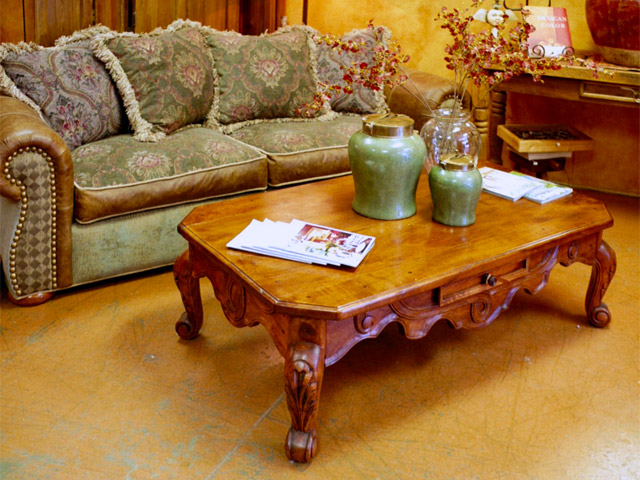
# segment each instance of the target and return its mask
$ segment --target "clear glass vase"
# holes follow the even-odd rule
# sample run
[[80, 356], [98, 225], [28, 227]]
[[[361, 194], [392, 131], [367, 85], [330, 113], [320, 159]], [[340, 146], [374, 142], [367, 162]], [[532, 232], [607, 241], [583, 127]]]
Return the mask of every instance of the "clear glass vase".
[[475, 213], [482, 187], [482, 178], [476, 167], [481, 144], [480, 135], [474, 124], [469, 121], [470, 115], [468, 111], [445, 109], [435, 111], [433, 118], [425, 124], [421, 130], [420, 135], [425, 143], [427, 152], [425, 163], [433, 207], [432, 217], [435, 221], [450, 226], [462, 227], [472, 225], [476, 219]]
[[441, 162], [462, 157], [469, 157], [476, 167], [481, 144], [480, 135], [476, 127], [470, 120], [470, 112], [459, 109], [438, 109], [434, 113], [432, 118], [421, 129], [420, 136], [425, 142], [427, 153], [425, 164], [427, 175], [434, 166]]

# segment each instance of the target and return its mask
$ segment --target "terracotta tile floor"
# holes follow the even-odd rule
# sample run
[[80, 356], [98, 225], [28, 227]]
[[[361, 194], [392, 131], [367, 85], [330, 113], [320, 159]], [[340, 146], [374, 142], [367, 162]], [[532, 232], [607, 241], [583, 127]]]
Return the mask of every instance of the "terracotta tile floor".
[[377, 339], [361, 343], [325, 374], [320, 406], [319, 451], [311, 465], [298, 465], [287, 462], [282, 446], [290, 422], [283, 393], [282, 361], [263, 328], [234, 329], [223, 317], [208, 283], [203, 282], [205, 321], [201, 337], [191, 342], [180, 341], [172, 329], [183, 308], [169, 270], [113, 281], [60, 294], [43, 306], [19, 309], [2, 298], [1, 327], [2, 338], [0, 478], [5, 479], [399, 479], [640, 479], [640, 384], [639, 365], [640, 285], [639, 281], [640, 235], [638, 199], [601, 194], [615, 217], [615, 226], [604, 235], [617, 254], [619, 269], [605, 298], [614, 316], [608, 328], [594, 329], [585, 323], [583, 302], [591, 269], [581, 264], [553, 269], [548, 287], [534, 297], [519, 291], [510, 308], [490, 326], [477, 332], [457, 331], [440, 324], [423, 340], [409, 341], [391, 327]]

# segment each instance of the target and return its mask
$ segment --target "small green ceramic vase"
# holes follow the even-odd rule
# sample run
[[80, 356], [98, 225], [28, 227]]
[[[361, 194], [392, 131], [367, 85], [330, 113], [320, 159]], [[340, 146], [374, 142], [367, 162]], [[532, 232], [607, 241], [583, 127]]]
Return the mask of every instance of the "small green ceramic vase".
[[390, 114], [372, 114], [364, 117], [362, 131], [357, 132], [350, 138], [348, 150], [355, 188], [355, 194], [352, 206], [357, 213], [374, 219], [391, 220], [409, 217], [416, 213], [416, 191], [426, 155], [426, 148], [423, 140], [413, 130], [413, 121], [409, 116]]
[[465, 226], [472, 225], [476, 219], [476, 209], [482, 189], [482, 176], [475, 166], [472, 158], [464, 155], [442, 161], [433, 167], [429, 173], [429, 182], [433, 206], [432, 220], [450, 226]]

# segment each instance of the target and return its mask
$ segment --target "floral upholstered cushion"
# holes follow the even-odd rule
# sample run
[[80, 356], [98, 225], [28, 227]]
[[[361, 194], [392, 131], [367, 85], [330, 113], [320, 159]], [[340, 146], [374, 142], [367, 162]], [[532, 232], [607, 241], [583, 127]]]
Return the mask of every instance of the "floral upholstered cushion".
[[362, 127], [362, 118], [351, 115], [337, 115], [334, 119], [327, 121], [314, 120], [283, 125], [274, 123], [264, 123], [245, 126], [230, 135], [234, 138], [259, 149], [267, 155], [269, 171], [269, 186], [284, 186], [314, 179], [327, 178], [351, 172], [347, 148], [350, 137]]
[[[320, 81], [329, 85], [346, 85], [343, 79], [345, 71], [342, 66], [350, 67], [353, 62], [359, 64], [363, 62], [369, 64], [373, 57], [373, 51], [376, 40], [375, 30], [372, 28], [354, 30], [342, 36], [340, 40], [344, 42], [352, 41], [360, 45], [359, 51], [355, 53], [339, 53], [326, 44], [320, 44], [318, 48], [318, 76]], [[383, 91], [375, 91], [359, 85], [353, 85], [353, 93], [349, 94], [341, 93], [333, 95], [330, 101], [331, 107], [335, 112], [364, 114], [373, 113], [383, 113], [388, 110]], [[386, 45], [391, 37], [391, 31], [385, 27], [376, 27], [380, 32], [381, 42]], [[320, 35], [317, 31], [314, 35]]]
[[[213, 110], [209, 124], [218, 128], [227, 133], [247, 124], [272, 119], [302, 120], [296, 110], [304, 104], [311, 103], [318, 90], [317, 77], [315, 70], [315, 46], [306, 27], [288, 27], [271, 34], [259, 36], [247, 36], [234, 32], [220, 32], [203, 26], [205, 41], [210, 48], [214, 60], [217, 84]], [[329, 112], [326, 107], [315, 113], [317, 117]]]
[[362, 118], [354, 116], [340, 115], [334, 119], [324, 122], [315, 121], [291, 124], [284, 127], [278, 124], [264, 124], [247, 126], [240, 129], [230, 135], [234, 138], [257, 148], [268, 154], [293, 154], [339, 147], [346, 147], [351, 136], [362, 128]]
[[257, 150], [211, 129], [200, 127], [193, 127], [174, 133], [155, 143], [144, 143], [136, 141], [131, 135], [118, 135], [80, 147], [73, 152], [75, 191], [74, 213], [78, 222], [85, 223], [129, 213], [193, 201], [266, 188], [267, 182], [267, 168], [265, 156]]
[[177, 21], [165, 29], [156, 30], [148, 34], [116, 33], [101, 35], [92, 42], [95, 54], [105, 63], [121, 93], [136, 139], [142, 141], [158, 141], [168, 134], [184, 126], [203, 122], [211, 108], [214, 86], [211, 55], [205, 45], [196, 22]]
[[47, 48], [32, 44], [21, 43], [16, 45], [4, 44], [0, 47], [0, 88], [5, 93], [25, 102], [39, 112], [42, 117], [63, 139], [70, 150], [84, 144], [118, 133], [127, 123], [125, 114], [116, 88], [103, 64], [95, 58], [86, 39], [98, 32], [108, 32], [107, 27], [97, 27], [78, 32], [72, 36], [59, 39], [56, 46]]

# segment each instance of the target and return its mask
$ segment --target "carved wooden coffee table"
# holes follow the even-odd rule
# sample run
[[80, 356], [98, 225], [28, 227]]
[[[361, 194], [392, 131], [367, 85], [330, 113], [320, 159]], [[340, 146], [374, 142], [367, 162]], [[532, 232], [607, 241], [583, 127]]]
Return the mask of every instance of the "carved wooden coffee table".
[[[616, 269], [615, 252], [602, 240], [602, 231], [614, 223], [602, 202], [577, 193], [543, 206], [523, 199], [515, 203], [482, 193], [475, 225], [455, 229], [431, 221], [432, 208], [426, 179], [422, 177], [418, 191], [418, 213], [411, 218], [393, 221], [376, 221], [356, 214], [350, 207], [353, 197], [353, 181], [350, 176], [254, 195], [239, 197], [194, 209], [177, 228], [189, 242], [189, 249], [176, 260], [173, 272], [187, 312], [175, 325], [181, 339], [196, 338], [204, 320], [198, 278], [207, 276], [229, 322], [237, 327], [264, 325], [284, 360], [285, 391], [292, 422], [285, 441], [286, 456], [297, 462], [309, 462], [317, 450], [316, 430], [320, 392], [325, 367], [336, 362], [358, 342], [376, 336], [391, 322], [399, 322], [406, 337], [413, 339], [424, 337], [436, 321], [444, 319], [456, 328], [476, 329], [490, 324], [509, 303], [520, 287], [534, 295], [546, 285], [550, 272], [557, 263], [567, 266], [577, 261], [593, 266], [586, 296], [586, 313], [590, 324], [603, 328], [610, 320], [610, 312], [602, 300]], [[357, 269], [309, 265], [227, 249], [226, 244], [254, 218], [289, 221], [295, 218], [377, 237], [375, 245]]]

